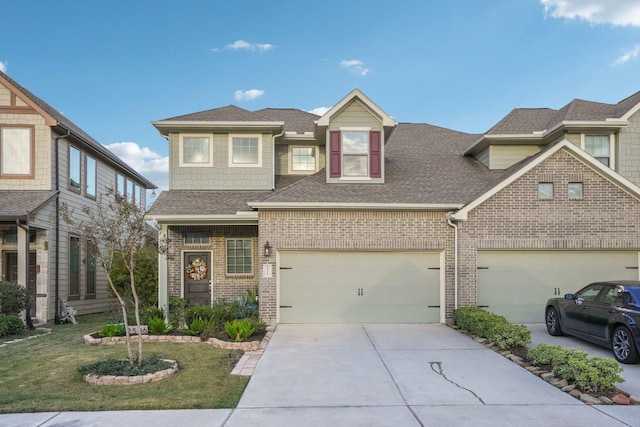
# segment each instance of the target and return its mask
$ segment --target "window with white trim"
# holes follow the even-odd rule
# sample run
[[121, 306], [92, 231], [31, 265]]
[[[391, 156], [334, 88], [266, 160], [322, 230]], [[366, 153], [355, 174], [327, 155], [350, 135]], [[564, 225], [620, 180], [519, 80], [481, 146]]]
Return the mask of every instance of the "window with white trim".
[[0, 138], [0, 175], [4, 176], [26, 178], [32, 178], [34, 175], [34, 152], [35, 148], [34, 131], [33, 126], [27, 126], [23, 127], [1, 127]]
[[606, 166], [613, 167], [612, 156], [612, 139], [610, 135], [585, 135], [584, 142], [584, 149], [595, 158]]
[[96, 197], [96, 188], [97, 170], [97, 166], [96, 159], [92, 157], [87, 155], [86, 160], [85, 174], [86, 174], [85, 180], [86, 184], [86, 196], [92, 197]]
[[229, 167], [260, 167], [262, 164], [262, 137], [259, 135], [229, 135]]
[[369, 177], [369, 172], [368, 168], [369, 164], [369, 131], [358, 131], [346, 130], [342, 132], [342, 175], [346, 177]]
[[252, 268], [253, 252], [253, 243], [252, 239], [227, 239], [227, 274], [252, 274], [253, 270]]
[[124, 197], [126, 193], [125, 192], [125, 178], [122, 174], [118, 173], [116, 179], [116, 191], [120, 196]]
[[291, 172], [312, 172], [317, 170], [317, 147], [294, 147], [290, 147]]
[[212, 135], [183, 134], [185, 135], [180, 135], [179, 150], [179, 165], [189, 167], [206, 167], [213, 166], [212, 145]]

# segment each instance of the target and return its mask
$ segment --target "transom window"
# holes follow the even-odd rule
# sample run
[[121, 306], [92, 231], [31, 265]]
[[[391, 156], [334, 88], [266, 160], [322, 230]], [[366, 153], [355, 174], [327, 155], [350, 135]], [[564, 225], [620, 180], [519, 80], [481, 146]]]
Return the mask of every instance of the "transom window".
[[573, 183], [569, 183], [568, 186], [568, 197], [571, 199], [581, 199], [583, 195], [583, 185], [584, 184], [575, 182]]
[[0, 134], [0, 174], [4, 176], [33, 177], [33, 163], [34, 139], [32, 127], [2, 127]]
[[189, 233], [185, 233], [185, 244], [208, 244], [210, 238], [209, 233], [203, 232], [187, 232]]
[[585, 135], [585, 144], [584, 149], [590, 154], [605, 165], [611, 167], [611, 141], [609, 135]]
[[253, 250], [252, 249], [252, 239], [227, 239], [227, 274], [251, 274], [253, 270], [252, 269]]
[[291, 147], [291, 171], [316, 171], [316, 147]]
[[261, 137], [256, 135], [230, 135], [229, 161], [229, 166], [261, 166]]
[[348, 177], [364, 177], [369, 176], [368, 166], [369, 164], [368, 156], [369, 152], [369, 131], [342, 131], [342, 156], [343, 160], [342, 165], [342, 175]]
[[211, 145], [212, 138], [208, 135], [181, 135], [180, 140], [180, 166], [201, 167], [212, 166], [213, 164], [212, 160]]
[[538, 198], [541, 199], [552, 199], [553, 197], [553, 183], [539, 183], [538, 186]]
[[80, 191], [81, 185], [81, 168], [80, 164], [81, 160], [81, 153], [79, 149], [73, 146], [69, 146], [69, 185], [72, 190]]

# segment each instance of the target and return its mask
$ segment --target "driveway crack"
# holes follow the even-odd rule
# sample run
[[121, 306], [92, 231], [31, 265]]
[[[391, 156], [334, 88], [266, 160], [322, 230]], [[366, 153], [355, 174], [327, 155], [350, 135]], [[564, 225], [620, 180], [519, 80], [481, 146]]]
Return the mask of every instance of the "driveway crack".
[[443, 379], [459, 388], [468, 392], [474, 396], [478, 401], [484, 405], [486, 405], [482, 398], [473, 391], [467, 388], [462, 386], [454, 381], [453, 381], [446, 376], [442, 367], [442, 362], [428, 362], [432, 371], [441, 376]]

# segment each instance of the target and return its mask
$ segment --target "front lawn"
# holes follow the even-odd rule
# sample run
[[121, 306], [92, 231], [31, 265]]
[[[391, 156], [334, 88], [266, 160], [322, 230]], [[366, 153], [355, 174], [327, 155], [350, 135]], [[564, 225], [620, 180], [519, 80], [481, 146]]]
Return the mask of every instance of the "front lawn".
[[201, 343], [145, 343], [143, 348], [144, 356], [156, 354], [163, 358], [177, 360], [179, 364], [179, 371], [169, 378], [146, 384], [119, 386], [97, 386], [86, 383], [77, 371], [78, 366], [90, 364], [109, 358], [126, 358], [126, 345], [92, 346], [84, 344], [83, 335], [98, 331], [108, 319], [107, 315], [81, 316], [78, 324], [46, 325], [54, 331], [50, 334], [8, 345], [0, 349], [0, 413], [60, 411], [80, 411], [145, 409], [222, 408], [235, 408], [248, 382], [248, 378], [230, 375], [232, 364], [241, 352], [234, 350], [223, 350]]

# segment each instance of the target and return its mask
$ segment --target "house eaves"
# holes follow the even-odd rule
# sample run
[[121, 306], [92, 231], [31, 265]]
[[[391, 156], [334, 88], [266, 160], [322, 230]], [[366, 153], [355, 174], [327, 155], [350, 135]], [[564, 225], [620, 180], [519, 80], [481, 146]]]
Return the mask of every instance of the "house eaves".
[[151, 121], [152, 125], [157, 128], [161, 134], [166, 134], [170, 130], [178, 130], [187, 128], [196, 129], [253, 129], [276, 130], [281, 130], [284, 125], [282, 121], [277, 122], [271, 121], [174, 121], [171, 120], [167, 121]]
[[380, 118], [383, 126], [388, 127], [393, 127], [397, 125], [396, 121], [378, 106], [362, 92], [358, 88], [354, 89], [341, 100], [321, 116], [316, 122], [317, 126], [328, 126], [332, 117], [341, 111], [355, 99], [359, 100], [362, 104], [364, 106]]
[[467, 221], [469, 213], [524, 175], [562, 149], [569, 151], [580, 161], [636, 199], [640, 200], [640, 187], [630, 181], [608, 167], [567, 140], [563, 139], [547, 150], [543, 151], [516, 172], [510, 175], [504, 180], [462, 208], [451, 215], [451, 219], [458, 221]]
[[193, 214], [185, 215], [149, 215], [147, 219], [152, 221], [154, 220], [163, 225], [256, 225], [258, 221], [258, 212], [238, 212], [234, 214], [194, 215]]
[[396, 211], [400, 210], [407, 211], [448, 211], [462, 208], [464, 204], [422, 204], [400, 203], [350, 203], [328, 202], [248, 202], [249, 206], [254, 209], [275, 210], [377, 210]]

